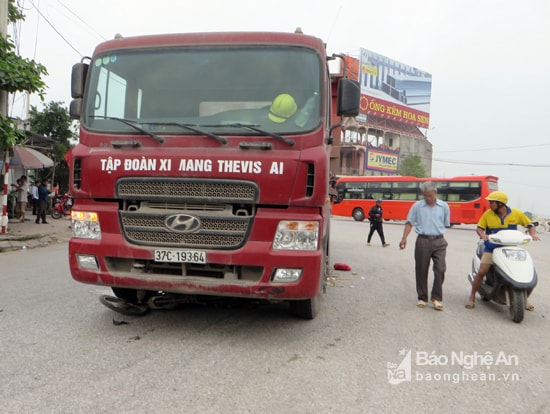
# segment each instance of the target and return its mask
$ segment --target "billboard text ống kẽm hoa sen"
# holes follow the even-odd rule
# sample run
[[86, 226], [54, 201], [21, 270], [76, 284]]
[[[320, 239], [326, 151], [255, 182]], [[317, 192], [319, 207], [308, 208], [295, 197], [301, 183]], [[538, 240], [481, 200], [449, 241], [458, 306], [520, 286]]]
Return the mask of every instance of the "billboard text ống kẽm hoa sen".
[[373, 115], [425, 128], [429, 128], [429, 114], [431, 94], [432, 76], [428, 73], [411, 66], [362, 48], [358, 73], [358, 79], [361, 86], [361, 92], [360, 111], [361, 115]]

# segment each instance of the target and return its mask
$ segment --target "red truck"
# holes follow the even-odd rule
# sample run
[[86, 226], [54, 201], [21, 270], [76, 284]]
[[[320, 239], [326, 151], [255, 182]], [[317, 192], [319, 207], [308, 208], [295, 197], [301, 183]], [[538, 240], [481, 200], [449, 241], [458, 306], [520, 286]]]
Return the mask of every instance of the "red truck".
[[320, 39], [298, 33], [238, 32], [153, 35], [125, 38], [118, 36], [97, 46], [90, 60], [72, 66], [70, 117], [80, 120], [80, 141], [70, 154], [73, 236], [68, 244], [71, 276], [79, 282], [110, 286], [116, 296], [131, 303], [146, 303], [160, 294], [239, 297], [290, 302], [290, 309], [295, 316], [311, 319], [317, 314], [329, 262], [329, 231], [330, 205], [328, 197], [330, 138], [333, 116], [357, 116], [359, 103], [358, 82], [343, 78], [338, 81], [337, 99], [333, 96], [325, 46]]

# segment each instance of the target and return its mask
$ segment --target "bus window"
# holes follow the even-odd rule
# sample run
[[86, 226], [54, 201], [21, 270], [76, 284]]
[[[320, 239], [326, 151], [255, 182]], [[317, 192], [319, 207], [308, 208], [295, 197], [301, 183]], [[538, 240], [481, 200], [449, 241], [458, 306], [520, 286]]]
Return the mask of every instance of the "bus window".
[[447, 201], [458, 201], [462, 202], [471, 201], [475, 200], [481, 197], [481, 182], [477, 181], [465, 182], [467, 181], [460, 181], [456, 182], [448, 182], [447, 197]]
[[408, 181], [410, 182], [393, 182], [392, 185], [392, 192], [391, 190], [393, 200], [409, 200], [407, 201], [417, 200], [419, 192], [418, 187], [418, 182], [414, 182]]

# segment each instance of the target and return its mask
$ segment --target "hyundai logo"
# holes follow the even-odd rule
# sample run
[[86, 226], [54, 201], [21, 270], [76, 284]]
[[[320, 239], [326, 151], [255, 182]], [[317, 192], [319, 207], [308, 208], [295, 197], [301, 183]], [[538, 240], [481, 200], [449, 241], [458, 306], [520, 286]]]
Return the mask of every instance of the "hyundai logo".
[[191, 233], [199, 231], [201, 227], [201, 222], [199, 218], [190, 215], [184, 214], [177, 214], [169, 216], [165, 219], [165, 225], [167, 229], [173, 232], [184, 233]]

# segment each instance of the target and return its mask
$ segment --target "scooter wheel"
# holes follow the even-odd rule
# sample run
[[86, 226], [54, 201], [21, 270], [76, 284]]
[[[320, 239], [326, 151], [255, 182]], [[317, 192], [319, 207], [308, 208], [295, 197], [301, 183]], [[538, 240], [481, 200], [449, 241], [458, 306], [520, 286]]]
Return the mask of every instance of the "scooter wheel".
[[510, 289], [509, 294], [509, 305], [510, 315], [513, 322], [519, 323], [523, 320], [524, 316], [525, 300], [524, 292], [514, 289]]
[[57, 210], [53, 210], [51, 214], [52, 218], [56, 219], [60, 219], [62, 216], [61, 212]]

